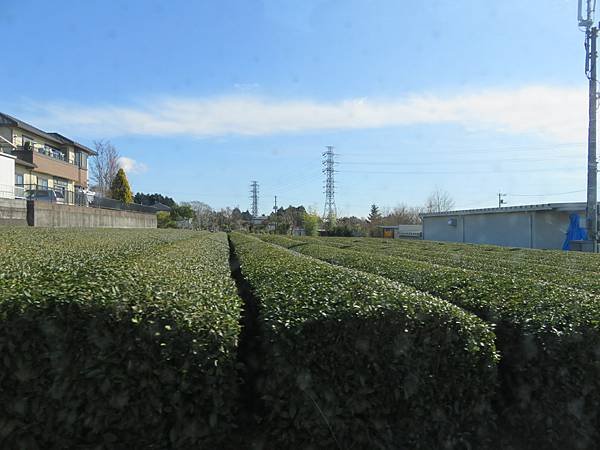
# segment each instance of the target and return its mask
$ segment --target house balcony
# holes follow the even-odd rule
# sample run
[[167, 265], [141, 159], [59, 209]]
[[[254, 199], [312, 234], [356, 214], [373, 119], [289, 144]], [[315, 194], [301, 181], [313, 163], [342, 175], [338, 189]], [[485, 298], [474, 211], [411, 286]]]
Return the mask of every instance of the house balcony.
[[87, 187], [87, 169], [82, 168], [75, 164], [69, 162], [64, 154], [55, 150], [40, 147], [40, 148], [29, 149], [22, 147], [18, 147], [18, 149], [12, 151], [12, 154], [21, 160], [36, 165], [34, 171], [37, 172], [74, 181], [78, 186]]

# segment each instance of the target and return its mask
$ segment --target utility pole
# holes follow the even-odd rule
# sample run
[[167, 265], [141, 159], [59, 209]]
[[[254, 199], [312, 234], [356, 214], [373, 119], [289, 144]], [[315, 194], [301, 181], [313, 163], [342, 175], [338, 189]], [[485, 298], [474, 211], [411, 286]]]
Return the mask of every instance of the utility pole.
[[323, 159], [322, 163], [324, 167], [322, 171], [325, 175], [325, 192], [326, 197], [323, 216], [323, 220], [331, 224], [335, 221], [337, 214], [334, 195], [335, 193], [335, 183], [334, 178], [335, 168], [334, 170], [335, 162], [334, 146], [326, 146], [327, 150], [322, 153]]
[[593, 253], [598, 253], [598, 218], [597, 195], [597, 158], [596, 154], [597, 128], [596, 120], [598, 96], [597, 85], [597, 47], [598, 27], [593, 25], [593, 17], [596, 0], [587, 0], [586, 17], [583, 17], [582, 6], [582, 0], [579, 0], [578, 11], [579, 27], [585, 27], [586, 37], [585, 43], [586, 55], [586, 65], [585, 63], [586, 74], [589, 80], [589, 106], [588, 151], [587, 174], [587, 193], [586, 216], [586, 226], [588, 233], [588, 239], [591, 241]]
[[504, 197], [507, 195], [504, 193], [499, 192], [498, 195], [498, 208], [501, 208], [503, 204], [507, 203], [506, 202], [504, 199]]
[[273, 209], [275, 216], [275, 233], [277, 233], [278, 219], [277, 213], [278, 209], [277, 202], [277, 195], [275, 195], [274, 198], [274, 205]]
[[251, 213], [254, 219], [258, 217], [258, 202], [259, 186], [257, 181], [252, 181], [250, 187], [250, 198], [252, 202], [251, 207]]

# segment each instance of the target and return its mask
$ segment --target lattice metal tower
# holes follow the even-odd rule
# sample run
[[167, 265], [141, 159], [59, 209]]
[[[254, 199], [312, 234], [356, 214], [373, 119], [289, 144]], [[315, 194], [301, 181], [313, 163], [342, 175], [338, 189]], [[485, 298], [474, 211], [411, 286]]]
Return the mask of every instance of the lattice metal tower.
[[322, 171], [325, 175], [324, 194], [325, 192], [326, 197], [323, 216], [323, 220], [331, 223], [335, 220], [337, 213], [335, 202], [335, 182], [334, 178], [335, 168], [335, 154], [333, 146], [326, 146], [327, 150], [322, 154], [323, 158], [323, 167]]
[[251, 207], [251, 213], [254, 219], [258, 217], [258, 204], [259, 186], [257, 181], [252, 181], [250, 185], [250, 198], [252, 202]]

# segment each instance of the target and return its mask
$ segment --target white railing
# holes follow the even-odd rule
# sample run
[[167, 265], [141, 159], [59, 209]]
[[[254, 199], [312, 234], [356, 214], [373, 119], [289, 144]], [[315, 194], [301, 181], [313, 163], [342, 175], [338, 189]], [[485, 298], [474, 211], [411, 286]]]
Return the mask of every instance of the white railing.
[[14, 188], [14, 197], [16, 198], [20, 198], [24, 199], [25, 197], [25, 187], [22, 185], [15, 185]]
[[5, 185], [0, 185], [0, 198], [5, 199], [14, 199], [16, 195], [15, 188], [15, 186]]

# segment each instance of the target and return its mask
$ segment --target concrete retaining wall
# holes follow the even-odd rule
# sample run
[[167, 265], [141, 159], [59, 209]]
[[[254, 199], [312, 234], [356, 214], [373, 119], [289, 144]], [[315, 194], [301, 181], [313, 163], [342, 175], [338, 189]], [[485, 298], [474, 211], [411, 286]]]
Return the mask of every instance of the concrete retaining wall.
[[10, 225], [27, 226], [27, 203], [25, 200], [11, 199], [6, 199], [0, 198], [0, 225]]
[[34, 201], [28, 201], [27, 204], [29, 225], [39, 227], [63, 227], [86, 228], [157, 228], [156, 214], [128, 211], [114, 210], [67, 205], [55, 204], [46, 202]]

